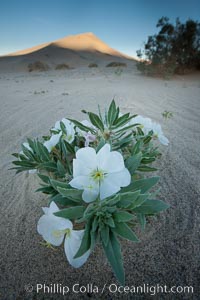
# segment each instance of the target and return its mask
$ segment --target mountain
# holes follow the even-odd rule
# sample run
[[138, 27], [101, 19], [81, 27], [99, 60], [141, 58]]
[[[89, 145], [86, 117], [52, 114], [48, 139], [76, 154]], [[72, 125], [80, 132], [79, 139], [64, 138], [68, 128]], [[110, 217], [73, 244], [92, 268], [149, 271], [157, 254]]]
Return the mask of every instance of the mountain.
[[37, 61], [47, 64], [51, 68], [55, 68], [59, 64], [66, 64], [70, 67], [75, 68], [87, 65], [91, 63], [101, 64], [105, 63], [106, 64], [113, 61], [122, 62], [132, 60], [134, 59], [110, 47], [96, 36], [90, 32], [76, 35], [68, 36], [50, 43], [46, 43], [30, 48], [12, 53], [2, 57], [0, 57], [0, 70], [6, 67], [6, 68], [14, 71], [27, 69], [28, 65]]

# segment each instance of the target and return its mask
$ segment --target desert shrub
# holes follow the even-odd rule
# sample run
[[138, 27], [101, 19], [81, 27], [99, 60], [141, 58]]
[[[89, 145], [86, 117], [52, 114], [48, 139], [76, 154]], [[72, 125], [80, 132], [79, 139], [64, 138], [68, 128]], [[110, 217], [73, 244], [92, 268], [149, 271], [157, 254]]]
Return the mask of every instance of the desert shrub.
[[45, 71], [49, 70], [49, 68], [48, 64], [45, 63], [40, 61], [36, 61], [34, 62], [29, 64], [28, 66], [28, 70], [29, 72], [36, 71]]
[[99, 66], [95, 63], [91, 63], [87, 66], [90, 68], [95, 68]]
[[200, 69], [200, 23], [196, 21], [190, 19], [183, 23], [177, 18], [175, 24], [170, 23], [168, 17], [163, 17], [158, 21], [157, 26], [160, 30], [157, 34], [148, 37], [147, 43], [144, 46], [144, 50], [137, 50], [137, 56], [141, 59], [137, 66], [138, 70], [147, 75], [164, 75], [165, 78], [169, 77], [175, 73], [183, 74], [189, 70]]
[[127, 67], [127, 64], [126, 63], [118, 62], [112, 62], [108, 64], [107, 63], [106, 67]]
[[70, 69], [69, 65], [68, 65], [64, 63], [56, 65], [55, 70], [61, 70]]

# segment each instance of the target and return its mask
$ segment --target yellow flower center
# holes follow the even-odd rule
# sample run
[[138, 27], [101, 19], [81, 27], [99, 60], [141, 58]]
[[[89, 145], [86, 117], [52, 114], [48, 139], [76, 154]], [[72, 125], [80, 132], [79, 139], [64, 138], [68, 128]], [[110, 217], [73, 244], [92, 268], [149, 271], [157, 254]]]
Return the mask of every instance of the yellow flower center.
[[105, 173], [103, 170], [99, 170], [98, 169], [94, 170], [91, 174], [92, 179], [95, 181], [99, 182], [103, 181], [104, 178], [106, 174]]
[[54, 237], [58, 238], [65, 234], [67, 235], [65, 236], [69, 236], [70, 234], [70, 229], [64, 229], [62, 230], [54, 230], [52, 233]]

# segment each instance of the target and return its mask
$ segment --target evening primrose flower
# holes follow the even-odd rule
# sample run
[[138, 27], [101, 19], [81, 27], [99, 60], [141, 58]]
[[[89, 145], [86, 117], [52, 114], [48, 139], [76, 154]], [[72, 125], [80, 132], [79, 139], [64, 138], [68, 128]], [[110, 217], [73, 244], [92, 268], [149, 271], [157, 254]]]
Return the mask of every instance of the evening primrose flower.
[[161, 144], [166, 145], [170, 144], [169, 143], [169, 140], [164, 135], [160, 124], [153, 122], [152, 123], [152, 127], [153, 133], [155, 138], [159, 138], [157, 139], [159, 140]]
[[62, 132], [60, 132], [60, 133], [52, 135], [50, 139], [49, 140], [44, 142], [44, 146], [46, 147], [49, 152], [49, 154], [58, 143], [60, 139], [61, 135], [62, 137]]
[[146, 136], [149, 132], [150, 131], [152, 130], [152, 120], [150, 118], [146, 118], [142, 116], [139, 115], [137, 116], [131, 120], [131, 124], [137, 124], [135, 123], [139, 124], [138, 127], [140, 127], [143, 131]]
[[74, 258], [80, 246], [84, 232], [84, 230], [73, 230], [73, 225], [71, 221], [67, 219], [55, 216], [54, 213], [59, 211], [59, 209], [55, 203], [56, 202], [51, 202], [50, 207], [43, 207], [44, 215], [38, 220], [37, 230], [39, 234], [43, 237], [46, 242], [52, 245], [57, 246], [61, 245], [65, 238], [64, 244], [64, 248], [66, 256], [69, 262], [73, 267], [77, 268], [83, 265], [87, 260], [90, 253], [89, 249], [85, 254], [78, 258]]
[[92, 202], [99, 196], [101, 201], [102, 200], [118, 192], [121, 187], [128, 186], [131, 181], [131, 177], [129, 172], [127, 168], [125, 168], [123, 157], [119, 152], [110, 150], [110, 144], [106, 144], [99, 150], [98, 154], [92, 147], [87, 147], [80, 149], [76, 152], [76, 159], [73, 160], [73, 179], [68, 183], [73, 187], [84, 191], [83, 192], [82, 197], [85, 202]]
[[153, 131], [153, 137], [157, 138], [160, 142], [160, 143], [164, 145], [168, 145], [169, 141], [164, 135], [160, 124], [157, 123], [152, 121], [150, 118], [146, 118], [139, 115], [132, 119], [132, 124], [134, 124], [139, 123], [141, 128], [146, 136], [150, 131]]
[[[64, 124], [66, 133], [64, 133], [62, 134], [62, 138], [67, 141], [67, 142], [71, 144], [74, 140], [75, 135], [74, 124], [72, 122], [65, 118], [64, 117], [61, 121]], [[61, 132], [61, 130], [60, 121], [57, 121], [55, 124], [55, 128], [54, 126], [53, 130]]]

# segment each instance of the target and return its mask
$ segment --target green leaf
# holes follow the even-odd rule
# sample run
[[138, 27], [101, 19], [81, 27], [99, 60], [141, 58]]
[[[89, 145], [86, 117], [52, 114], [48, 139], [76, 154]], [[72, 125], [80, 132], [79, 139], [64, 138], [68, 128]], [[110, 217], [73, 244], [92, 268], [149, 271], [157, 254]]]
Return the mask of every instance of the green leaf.
[[96, 150], [97, 154], [98, 152], [106, 143], [105, 139], [101, 138], [97, 146]]
[[137, 170], [141, 172], [150, 172], [157, 171], [157, 169], [155, 168], [144, 165], [140, 165], [142, 166], [139, 166]]
[[68, 206], [75, 206], [79, 204], [79, 202], [76, 202], [72, 200], [62, 196], [63, 195], [58, 194], [50, 198], [50, 201], [53, 201], [60, 205], [65, 206], [65, 207]]
[[57, 190], [61, 195], [66, 197], [69, 198], [73, 199], [74, 201], [78, 201], [78, 202], [82, 201], [82, 192], [83, 192], [82, 190], [74, 189], [70, 189], [59, 187], [57, 187]]
[[104, 221], [104, 223], [113, 228], [114, 226], [115, 228], [115, 224], [114, 221], [112, 217], [108, 217], [110, 218], [106, 218]]
[[113, 217], [115, 222], [128, 222], [132, 220], [133, 219], [133, 215], [125, 211], [116, 211], [115, 213], [114, 211]]
[[51, 183], [50, 182], [50, 180], [48, 176], [41, 174], [37, 173], [39, 174], [37, 174], [41, 180], [47, 184]]
[[134, 202], [138, 197], [140, 193], [140, 190], [133, 192], [127, 192], [118, 194], [120, 195], [120, 200], [117, 204], [117, 207], [122, 208], [126, 208], [130, 206], [130, 205], [134, 203]]
[[116, 105], [114, 99], [113, 99], [109, 107], [108, 112], [108, 122], [110, 126], [113, 124], [117, 116], [117, 110]]
[[57, 168], [59, 175], [63, 176], [64, 177], [66, 173], [66, 171], [63, 165], [60, 161], [59, 159], [57, 162]]
[[124, 238], [134, 242], [139, 242], [139, 240], [135, 234], [131, 229], [126, 223], [121, 223], [115, 222], [115, 228], [111, 229], [114, 231], [119, 235]]
[[92, 232], [95, 232], [97, 229], [99, 225], [98, 221], [98, 217], [96, 217], [93, 219], [92, 226]]
[[103, 123], [99, 117], [99, 116], [91, 112], [88, 113], [91, 123], [92, 123], [92, 124], [103, 132], [104, 131], [104, 127]]
[[131, 210], [132, 210], [137, 207], [141, 206], [146, 200], [149, 196], [149, 194], [140, 194], [137, 198], [137, 200], [136, 198], [128, 208]]
[[50, 160], [50, 156], [48, 151], [46, 147], [41, 143], [38, 141], [36, 142], [37, 146], [37, 150], [38, 148], [39, 155], [42, 161], [48, 161]]
[[85, 206], [78, 206], [74, 207], [66, 208], [54, 213], [55, 216], [56, 214], [56, 216], [64, 218], [73, 220], [79, 218], [81, 218], [82, 217], [84, 212], [86, 208]]
[[38, 166], [39, 169], [41, 169], [45, 170], [49, 172], [57, 172], [57, 164], [54, 162], [50, 162], [50, 161], [48, 162], [40, 163]]
[[147, 164], [151, 163], [155, 161], [155, 157], [143, 157], [141, 161], [142, 164]]
[[92, 252], [95, 246], [98, 235], [98, 232], [96, 232], [90, 231], [90, 236], [91, 242], [90, 249]]
[[65, 146], [69, 153], [74, 154], [75, 154], [75, 150], [72, 145], [67, 142], [68, 141], [63, 140], [63, 142], [65, 145]]
[[125, 277], [124, 273], [123, 262], [121, 252], [120, 245], [115, 235], [111, 230], [110, 233], [110, 238], [107, 246], [106, 244], [102, 243], [104, 251], [111, 266], [119, 282], [123, 285], [125, 284]]
[[134, 155], [140, 152], [143, 145], [143, 143], [140, 139], [139, 141], [137, 141], [132, 150], [132, 155]]
[[90, 131], [90, 132], [95, 134], [97, 132], [93, 129], [95, 128], [91, 128], [87, 126], [86, 126], [79, 122], [73, 119], [67, 119], [69, 120], [75, 124], [76, 126], [77, 127], [82, 130], [87, 132]]
[[[132, 125], [131, 125], [124, 127], [123, 128], [118, 130], [114, 133], [117, 133], [115, 134], [120, 133], [124, 131], [128, 131], [128, 130], [133, 128], [133, 127], [137, 125], [134, 124]], [[131, 118], [132, 117], [128, 118], [131, 119]]]
[[66, 128], [64, 123], [61, 121], [60, 122], [60, 127], [63, 133], [66, 134], [67, 134]]
[[34, 169], [35, 168], [37, 164], [33, 162], [31, 162], [27, 160], [22, 160], [24, 161], [15, 161], [11, 162], [15, 165], [18, 165], [23, 167], [27, 167], [31, 169]]
[[35, 158], [33, 153], [29, 150], [22, 144], [21, 146], [22, 148], [23, 154], [30, 160], [35, 161]]
[[69, 189], [71, 186], [65, 182], [58, 181], [56, 180], [50, 179], [50, 182], [54, 189], [58, 191], [58, 188]]
[[146, 218], [144, 214], [140, 213], [138, 213], [137, 216], [139, 222], [142, 229], [143, 231], [145, 229], [146, 223]]
[[116, 205], [120, 200], [121, 198], [120, 199], [120, 194], [115, 195], [114, 197], [112, 196], [111, 198], [104, 200], [103, 205], [110, 206]]
[[109, 226], [103, 226], [101, 229], [100, 233], [103, 245], [104, 243], [106, 247], [107, 246], [109, 241]]
[[122, 193], [132, 191], [141, 190], [141, 193], [144, 193], [150, 189], [158, 182], [159, 178], [160, 177], [150, 177], [152, 178], [147, 178], [138, 180], [134, 180], [130, 185], [121, 189], [121, 191]]
[[132, 175], [133, 175], [139, 166], [142, 158], [142, 153], [140, 152], [128, 158], [125, 162], [126, 169], [127, 167], [128, 169], [131, 174]]
[[118, 128], [126, 124], [130, 121], [131, 118], [129, 117], [130, 113], [127, 113], [121, 116], [117, 119], [115, 120], [114, 124], [114, 128]]
[[90, 249], [91, 243], [91, 237], [90, 232], [91, 230], [92, 220], [89, 220], [86, 225], [84, 233], [80, 247], [74, 257], [75, 258], [76, 258], [80, 257]]
[[37, 189], [35, 192], [41, 192], [45, 194], [54, 194], [55, 191], [54, 190], [51, 186], [44, 186], [42, 187]]
[[152, 200], [147, 199], [141, 206], [135, 208], [134, 211], [135, 212], [149, 215], [158, 213], [165, 210], [169, 208], [170, 206], [161, 200]]

